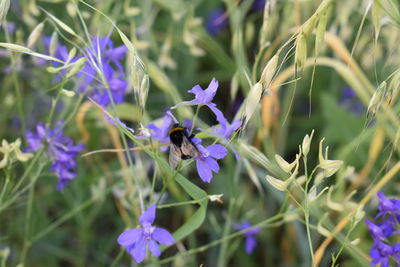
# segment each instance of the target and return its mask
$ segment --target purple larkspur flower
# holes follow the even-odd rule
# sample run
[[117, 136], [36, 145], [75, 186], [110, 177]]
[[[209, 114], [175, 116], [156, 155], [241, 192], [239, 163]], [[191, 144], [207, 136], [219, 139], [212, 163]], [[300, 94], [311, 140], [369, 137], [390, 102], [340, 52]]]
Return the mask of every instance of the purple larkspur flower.
[[200, 85], [196, 85], [190, 90], [187, 91], [195, 95], [195, 97], [193, 100], [189, 101], [185, 101], [178, 104], [171, 108], [176, 108], [182, 105], [204, 105], [209, 107], [212, 112], [216, 115], [217, 120], [220, 124], [227, 123], [226, 119], [221, 111], [217, 108], [215, 103], [211, 102], [216, 94], [218, 87], [218, 82], [214, 77], [207, 88], [207, 89], [203, 90]]
[[396, 199], [388, 199], [381, 190], [377, 194], [380, 202], [378, 208], [379, 212], [375, 219], [380, 221], [374, 222], [368, 219], [365, 222], [374, 241], [370, 251], [370, 255], [372, 259], [372, 264], [382, 264], [379, 266], [389, 266], [391, 258], [396, 262], [396, 266], [400, 266], [400, 243], [393, 245], [389, 244], [392, 237], [400, 233], [399, 225], [400, 227], [400, 201]]
[[[261, 230], [261, 228], [260, 227], [256, 227], [252, 229], [245, 232], [245, 250], [247, 254], [252, 254], [252, 253], [256, 246], [257, 245], [256, 236]], [[247, 229], [251, 227], [251, 224], [247, 221], [245, 221], [240, 224], [241, 225], [235, 224], [233, 224], [234, 228], [237, 230], [242, 231]]]
[[[150, 135], [152, 139], [157, 141], [160, 143], [167, 143], [170, 141], [168, 133], [171, 127], [172, 123], [172, 119], [170, 115], [166, 114], [163, 118], [163, 121], [160, 127], [153, 123], [148, 124], [145, 128], [149, 129]], [[165, 151], [169, 148], [165, 147], [160, 148], [163, 151]]]
[[[126, 46], [122, 45], [114, 48], [113, 42], [107, 37], [100, 38], [93, 38], [91, 47], [85, 49], [85, 56], [87, 59], [82, 70], [77, 74], [81, 79], [79, 88], [81, 92], [87, 92], [97, 103], [106, 108], [111, 102], [110, 95], [111, 94], [114, 103], [119, 104], [123, 103], [127, 88], [128, 83], [124, 79], [124, 69], [121, 62], [124, 58], [127, 50]], [[100, 73], [104, 74], [105, 81], [101, 80]], [[110, 88], [110, 94], [109, 93], [106, 88]]]
[[76, 173], [73, 172], [77, 165], [75, 159], [79, 152], [80, 152], [84, 149], [84, 145], [75, 145], [71, 138], [63, 135], [63, 129], [62, 131], [63, 122], [60, 122], [54, 129], [50, 129], [45, 126], [44, 123], [38, 123], [36, 127], [36, 132], [27, 131], [26, 136], [28, 144], [27, 151], [32, 152], [38, 151], [44, 146], [45, 146], [47, 153], [52, 160], [51, 170], [55, 172], [59, 178], [57, 186], [57, 190], [62, 190], [70, 181], [76, 177]]
[[[161, 144], [165, 144], [170, 142], [169, 136], [168, 134], [174, 119], [172, 116], [173, 116], [170, 112], [166, 112], [166, 113], [162, 119], [162, 123], [159, 127], [157, 123], [151, 123], [147, 125], [146, 126], [144, 130], [147, 132], [146, 134], [138, 135], [137, 138], [142, 139], [146, 139], [151, 138], [152, 140], [157, 142]], [[161, 146], [161, 151], [165, 151], [169, 148], [166, 146]]]
[[195, 157], [197, 170], [199, 175], [203, 182], [210, 183], [213, 177], [213, 172], [218, 173], [220, 168], [218, 164], [217, 159], [223, 159], [227, 154], [227, 149], [223, 146], [219, 144], [216, 144], [205, 147], [201, 145], [201, 139], [197, 138], [192, 138], [192, 140], [195, 144], [200, 153], [196, 159]]
[[266, 3], [266, 0], [254, 0], [252, 6], [252, 10], [256, 11], [254, 12], [259, 12], [263, 11]]
[[239, 161], [240, 157], [236, 150], [231, 143], [229, 139], [230, 139], [234, 131], [235, 131], [241, 126], [242, 122], [241, 120], [236, 120], [231, 124], [229, 124], [227, 120], [226, 120], [221, 123], [220, 123], [219, 127], [214, 126], [212, 127], [213, 131], [209, 134], [214, 135], [220, 140], [218, 141], [227, 146], [232, 150], [234, 154], [236, 159]]
[[221, 123], [219, 128], [213, 127], [214, 130], [216, 134], [224, 138], [225, 139], [230, 139], [232, 135], [232, 133], [238, 129], [241, 125], [242, 124], [241, 120], [237, 119], [231, 124], [229, 124], [227, 120], [226, 120]]
[[377, 195], [379, 199], [379, 207], [378, 205], [379, 212], [376, 217], [377, 218], [385, 215], [394, 216], [400, 214], [400, 200], [394, 199], [387, 199], [383, 192], [381, 191], [380, 190], [377, 194]]
[[156, 206], [157, 205], [153, 204], [141, 215], [139, 220], [140, 226], [139, 228], [130, 229], [125, 231], [119, 236], [117, 241], [120, 245], [124, 246], [134, 259], [138, 263], [142, 262], [145, 258], [147, 247], [148, 247], [154, 256], [159, 257], [161, 253], [158, 243], [165, 245], [171, 245], [174, 243], [174, 239], [172, 235], [165, 229], [156, 227], [152, 225], [154, 221], [155, 217]]
[[207, 21], [206, 27], [207, 31], [210, 35], [215, 36], [223, 30], [227, 28], [228, 24], [228, 20], [227, 15], [224, 9], [222, 8], [217, 8], [212, 10], [209, 14]]
[[360, 101], [357, 97], [356, 93], [355, 92], [351, 87], [347, 86], [345, 86], [342, 91], [342, 95], [339, 101], [339, 104], [345, 108], [345, 109], [354, 114], [358, 116], [362, 114], [364, 110], [363, 104]]
[[381, 267], [388, 267], [389, 265], [389, 259], [392, 254], [393, 254], [394, 250], [392, 246], [388, 245], [383, 242], [379, 241], [373, 243], [373, 245], [370, 252], [370, 255], [372, 259], [371, 263], [375, 265], [380, 264]]

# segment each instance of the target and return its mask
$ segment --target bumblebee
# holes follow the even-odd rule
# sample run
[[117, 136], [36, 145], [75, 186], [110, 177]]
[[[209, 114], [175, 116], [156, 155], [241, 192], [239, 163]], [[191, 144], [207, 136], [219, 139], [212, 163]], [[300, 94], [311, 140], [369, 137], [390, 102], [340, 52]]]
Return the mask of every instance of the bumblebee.
[[168, 134], [171, 142], [169, 156], [169, 164], [172, 168], [176, 168], [178, 164], [180, 159], [185, 160], [197, 157], [200, 153], [198, 149], [194, 143], [193, 143], [192, 139], [195, 135], [189, 135], [187, 128], [177, 123], [173, 125]]

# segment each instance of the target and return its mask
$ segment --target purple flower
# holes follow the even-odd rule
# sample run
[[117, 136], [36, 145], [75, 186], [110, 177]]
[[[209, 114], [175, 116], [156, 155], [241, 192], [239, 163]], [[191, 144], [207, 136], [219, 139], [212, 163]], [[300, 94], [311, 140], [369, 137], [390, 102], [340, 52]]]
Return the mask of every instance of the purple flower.
[[389, 257], [393, 254], [394, 250], [393, 250], [392, 246], [385, 244], [384, 242], [378, 241], [379, 242], [375, 242], [371, 249], [370, 254], [372, 261], [371, 263], [375, 265], [381, 263], [380, 267], [388, 267], [389, 265]]
[[[78, 75], [81, 79], [79, 88], [83, 92], [87, 91], [92, 98], [103, 107], [107, 107], [111, 102], [110, 95], [106, 88], [110, 89], [111, 96], [115, 104], [123, 103], [128, 83], [124, 79], [124, 69], [121, 62], [123, 60], [127, 50], [126, 46], [124, 45], [114, 48], [113, 42], [107, 37], [100, 38], [94, 38], [92, 41], [92, 46], [85, 49], [85, 56], [87, 59], [82, 70]], [[100, 74], [104, 74], [105, 81], [102, 80]]]
[[196, 145], [199, 151], [199, 155], [196, 159], [195, 157], [197, 170], [199, 175], [203, 182], [210, 183], [213, 177], [212, 172], [219, 173], [219, 166], [216, 159], [220, 159], [224, 158], [227, 154], [227, 150], [224, 146], [217, 144], [212, 145], [205, 147], [200, 144], [201, 140], [197, 138], [193, 138], [192, 140]]
[[[170, 115], [166, 114], [163, 119], [163, 121], [160, 127], [156, 126], [153, 122], [149, 124], [145, 127], [150, 130], [150, 134], [152, 139], [157, 141], [160, 143], [166, 143], [170, 142], [168, 133], [171, 127], [172, 123], [172, 119]], [[162, 147], [166, 150], [168, 148], [164, 147]]]
[[361, 115], [364, 110], [363, 104], [361, 103], [356, 94], [352, 88], [348, 86], [345, 86], [342, 91], [342, 95], [339, 101], [339, 104], [345, 108], [345, 109], [354, 114], [358, 116]]
[[252, 5], [252, 9], [256, 12], [261, 11], [263, 11], [266, 3], [266, 0], [254, 0]]
[[226, 120], [222, 122], [221, 122], [219, 128], [213, 127], [214, 130], [216, 134], [222, 137], [227, 140], [231, 138], [233, 132], [237, 130], [241, 125], [242, 124], [241, 120], [235, 120], [230, 126], [227, 120]]
[[377, 218], [381, 216], [388, 215], [392, 216], [398, 214], [400, 214], [400, 200], [392, 199], [387, 199], [383, 192], [381, 191], [380, 190], [377, 194], [380, 202], [378, 207], [379, 211], [380, 211], [376, 217]]
[[386, 238], [387, 237], [384, 233], [383, 229], [379, 226], [373, 223], [371, 220], [367, 219], [366, 218], [365, 222], [367, 225], [369, 229], [371, 235], [374, 239], [375, 240], [382, 240]]
[[213, 36], [215, 36], [220, 32], [225, 29], [228, 25], [228, 21], [226, 12], [221, 8], [216, 8], [210, 12], [209, 16], [208, 16], [206, 28], [208, 33]]
[[194, 94], [195, 98], [193, 100], [189, 101], [185, 101], [174, 106], [172, 109], [177, 107], [181, 105], [207, 105], [216, 116], [217, 121], [221, 124], [225, 124], [228, 122], [227, 121], [222, 112], [217, 108], [215, 103], [212, 102], [218, 88], [218, 81], [214, 78], [213, 78], [209, 85], [207, 89], [203, 90], [200, 85], [196, 85], [190, 90], [188, 90], [188, 92]]
[[372, 248], [371, 246], [370, 255], [374, 265], [381, 263], [381, 266], [389, 266], [389, 262], [390, 258], [394, 259], [398, 267], [400, 264], [400, 244], [391, 245], [390, 242], [392, 236], [399, 234], [400, 216], [399, 200], [393, 199], [388, 199], [380, 190], [377, 194], [380, 202], [378, 208], [379, 212], [376, 218], [380, 222], [373, 222], [367, 218], [365, 222], [369, 229], [371, 235], [374, 241]]
[[[252, 229], [245, 232], [245, 250], [247, 254], [252, 254], [252, 253], [255, 248], [257, 244], [256, 239], [256, 235], [261, 231], [260, 227], [256, 227]], [[245, 221], [240, 224], [241, 225], [235, 224], [233, 225], [236, 230], [238, 230], [242, 231], [247, 229], [251, 227], [250, 223], [247, 221]]]
[[28, 143], [27, 151], [32, 152], [38, 151], [40, 149], [45, 145], [47, 153], [53, 162], [51, 170], [55, 172], [59, 178], [57, 186], [57, 190], [62, 190], [69, 182], [71, 180], [76, 177], [76, 173], [73, 172], [77, 165], [75, 159], [76, 155], [84, 149], [84, 145], [75, 145], [73, 141], [70, 137], [63, 136], [63, 129], [62, 131], [63, 122], [61, 122], [53, 129], [49, 129], [42, 123], [38, 123], [36, 127], [36, 133], [31, 131], [27, 131], [26, 135]]
[[170, 245], [174, 243], [174, 238], [167, 230], [153, 226], [155, 215], [156, 206], [157, 205], [153, 204], [141, 215], [139, 220], [141, 227], [127, 230], [120, 235], [117, 240], [120, 245], [124, 246], [138, 264], [144, 260], [146, 253], [146, 248], [148, 247], [154, 256], [159, 257], [161, 253], [159, 246], [157, 242], [164, 245]]
[[236, 159], [239, 160], [240, 158], [236, 150], [231, 143], [229, 139], [231, 138], [233, 132], [235, 131], [241, 126], [242, 122], [241, 120], [235, 120], [230, 126], [227, 120], [226, 120], [222, 122], [218, 128], [214, 126], [212, 127], [213, 131], [209, 134], [214, 135], [219, 139], [221, 143], [227, 146], [232, 150], [234, 154]]

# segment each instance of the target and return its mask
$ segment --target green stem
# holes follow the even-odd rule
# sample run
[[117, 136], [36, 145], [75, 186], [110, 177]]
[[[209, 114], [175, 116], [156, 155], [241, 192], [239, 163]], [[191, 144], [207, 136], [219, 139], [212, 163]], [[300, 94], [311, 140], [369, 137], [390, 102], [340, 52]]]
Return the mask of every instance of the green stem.
[[[222, 238], [227, 237], [232, 226], [231, 223], [231, 215], [233, 210], [234, 204], [234, 200], [233, 198], [230, 202], [228, 210], [228, 215], [226, 219]], [[222, 267], [226, 265], [226, 263], [229, 259], [226, 256], [227, 248], [228, 244], [227, 240], [223, 242], [222, 243], [220, 247], [220, 252], [219, 254], [217, 266], [218, 266]]]
[[[72, 217], [76, 214], [85, 209], [96, 202], [99, 199], [95, 198], [90, 198], [75, 208], [73, 209], [63, 216], [55, 221], [32, 237], [32, 243], [37, 241], [52, 231], [57, 227], [67, 220]], [[109, 187], [104, 191], [105, 195], [109, 194], [118, 184], [116, 184]]]
[[201, 106], [199, 104], [196, 109], [196, 111], [193, 118], [193, 122], [191, 127], [189, 135], [191, 135], [193, 131], [197, 117], [198, 117], [199, 111]]
[[173, 207], [178, 206], [188, 205], [193, 204], [197, 204], [207, 199], [209, 199], [209, 196], [206, 197], [194, 200], [181, 202], [167, 204], [161, 205], [157, 205], [157, 208], [160, 209]]
[[118, 263], [119, 263], [122, 258], [124, 254], [124, 249], [121, 247], [120, 251], [116, 258], [114, 260], [111, 265], [111, 267], [116, 267]]
[[[16, 59], [13, 52], [10, 52], [10, 57], [12, 70], [12, 80], [14, 85], [17, 104], [18, 113], [20, 118], [22, 131], [24, 133], [26, 132], [26, 128], [25, 121], [24, 111], [22, 103], [22, 98], [21, 89], [19, 83], [19, 81], [16, 69]], [[6, 42], [11, 43], [10, 36], [7, 29], [7, 23], [6, 21], [4, 22], [5, 36]]]
[[47, 122], [47, 126], [50, 126], [51, 124], [52, 119], [55, 111], [55, 108], [57, 104], [60, 99], [62, 90], [66, 82], [67, 81], [63, 78], [60, 84], [59, 90], [58, 90], [56, 98], [53, 102], [52, 105]]
[[25, 171], [21, 178], [16, 185], [12, 190], [13, 194], [16, 190], [18, 190], [21, 185], [27, 176], [31, 173], [32, 169], [35, 165], [37, 161], [40, 157], [44, 150], [42, 149], [40, 150], [39, 150], [31, 161], [29, 165]]
[[34, 191], [35, 183], [36, 179], [32, 178], [32, 184], [29, 188], [28, 200], [27, 204], [26, 213], [25, 223], [24, 238], [24, 243], [21, 256], [21, 261], [22, 265], [25, 265], [25, 261], [28, 250], [32, 243], [30, 239], [31, 231], [31, 222], [32, 212], [34, 197]]
[[309, 218], [310, 214], [309, 212], [308, 197], [308, 190], [309, 184], [311, 180], [308, 176], [307, 167], [307, 158], [303, 157], [304, 166], [306, 178], [306, 183], [304, 193], [304, 209], [305, 223], [307, 235], [308, 244], [310, 252], [312, 264], [313, 267], [317, 266], [315, 264], [314, 252], [313, 248], [311, 235]]
[[180, 169], [181, 163], [183, 161], [179, 161], [177, 168], [174, 172], [173, 176], [164, 184], [159, 197], [156, 203], [156, 205], [158, 205], [161, 199], [169, 184], [173, 181], [174, 181], [176, 176]]
[[6, 179], [0, 194], [0, 203], [3, 203], [3, 198], [5, 194], [6, 190], [7, 191], [10, 180], [9, 174], [7, 172], [6, 177]]
[[92, 198], [87, 200], [74, 209], [70, 211], [66, 214], [42, 230], [32, 237], [32, 243], [33, 243], [44, 237], [46, 235], [52, 231], [64, 222], [79, 212], [83, 210], [88, 207], [96, 201], [97, 200]]
[[[12, 195], [11, 199], [3, 203], [4, 202], [0, 202], [1, 204], [0, 209], [0, 213], [3, 211], [15, 201], [19, 199], [21, 195], [31, 188], [38, 178], [45, 164], [40, 164], [40, 165], [36, 171], [35, 175], [32, 177], [34, 177], [29, 184], [19, 191], [15, 193], [15, 186], [12, 191]], [[24, 173], [32, 173], [27, 171]], [[33, 165], [31, 161], [31, 166], [35, 165], [34, 164]], [[21, 184], [20, 181], [19, 184]], [[40, 150], [39, 153], [40, 155]]]
[[[343, 250], [344, 250], [345, 246], [345, 242], [343, 242], [342, 241], [341, 246], [338, 252], [335, 256], [331, 256], [333, 257], [331, 267], [334, 267], [336, 262], [338, 259]], [[351, 233], [354, 228], [354, 225], [352, 225], [346, 234], [345, 239], [345, 240], [349, 240], [349, 237]]]

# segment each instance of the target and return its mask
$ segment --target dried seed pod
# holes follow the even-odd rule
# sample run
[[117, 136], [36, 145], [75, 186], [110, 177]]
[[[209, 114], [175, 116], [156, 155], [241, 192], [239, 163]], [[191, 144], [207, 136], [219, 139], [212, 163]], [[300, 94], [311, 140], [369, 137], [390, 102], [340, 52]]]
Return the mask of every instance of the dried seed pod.
[[272, 176], [268, 175], [265, 176], [266, 180], [275, 188], [280, 191], [285, 191], [287, 187], [287, 184], [284, 182]]
[[340, 212], [344, 210], [344, 208], [342, 204], [335, 202], [331, 199], [332, 191], [333, 191], [333, 187], [330, 187], [328, 193], [327, 200], [327, 204], [328, 208], [332, 209], [333, 210]]
[[315, 26], [317, 19], [317, 15], [316, 17], [315, 15], [310, 18], [303, 24], [302, 29], [303, 33], [307, 36], [309, 36], [312, 32], [315, 27]]
[[72, 67], [68, 72], [66, 75], [66, 78], [69, 78], [73, 76], [80, 71], [83, 67], [85, 62], [86, 62], [86, 58], [82, 57], [73, 63]]
[[306, 158], [308, 153], [309, 152], [310, 146], [310, 145], [314, 132], [314, 131], [313, 129], [309, 137], [308, 133], [304, 138], [302, 144], [302, 148], [303, 154]]
[[307, 57], [307, 42], [305, 34], [302, 31], [298, 36], [296, 40], [295, 59], [295, 64], [297, 68], [302, 68]]
[[383, 101], [385, 95], [387, 90], [387, 84], [384, 80], [378, 87], [371, 98], [367, 109], [367, 118], [374, 117], [375, 117], [376, 113], [379, 111]]
[[380, 4], [381, 6], [380, 0], [374, 0], [372, 4], [372, 8], [371, 12], [374, 29], [375, 42], [376, 41], [377, 41], [379, 35], [381, 24], [380, 19], [381, 21], [381, 9]]
[[49, 52], [50, 56], [54, 56], [57, 48], [58, 46], [58, 36], [57, 32], [53, 32], [50, 39]]
[[326, 237], [329, 237], [331, 234], [331, 232], [321, 225], [323, 224], [323, 223], [326, 219], [329, 213], [327, 213], [329, 212], [325, 213], [319, 221], [317, 225], [317, 231], [322, 235]]
[[43, 22], [39, 24], [32, 30], [32, 31], [28, 38], [27, 42], [27, 46], [28, 48], [32, 48], [32, 47], [36, 42], [40, 36], [42, 32], [44, 27], [44, 23]]
[[264, 69], [261, 75], [260, 82], [263, 86], [264, 90], [266, 90], [270, 85], [275, 74], [278, 64], [279, 58], [279, 54], [276, 54], [270, 59]]
[[2, 25], [5, 20], [6, 17], [10, 6], [10, 0], [1, 0], [0, 3], [0, 26]]
[[318, 55], [320, 47], [321, 44], [324, 38], [326, 27], [328, 21], [331, 8], [330, 7], [332, 6], [329, 5], [322, 14], [318, 22], [316, 33], [315, 44], [315, 54]]
[[246, 100], [244, 114], [242, 115], [243, 121], [243, 128], [245, 127], [252, 116], [258, 105], [260, 101], [263, 92], [263, 88], [261, 83], [257, 83], [252, 86]]

